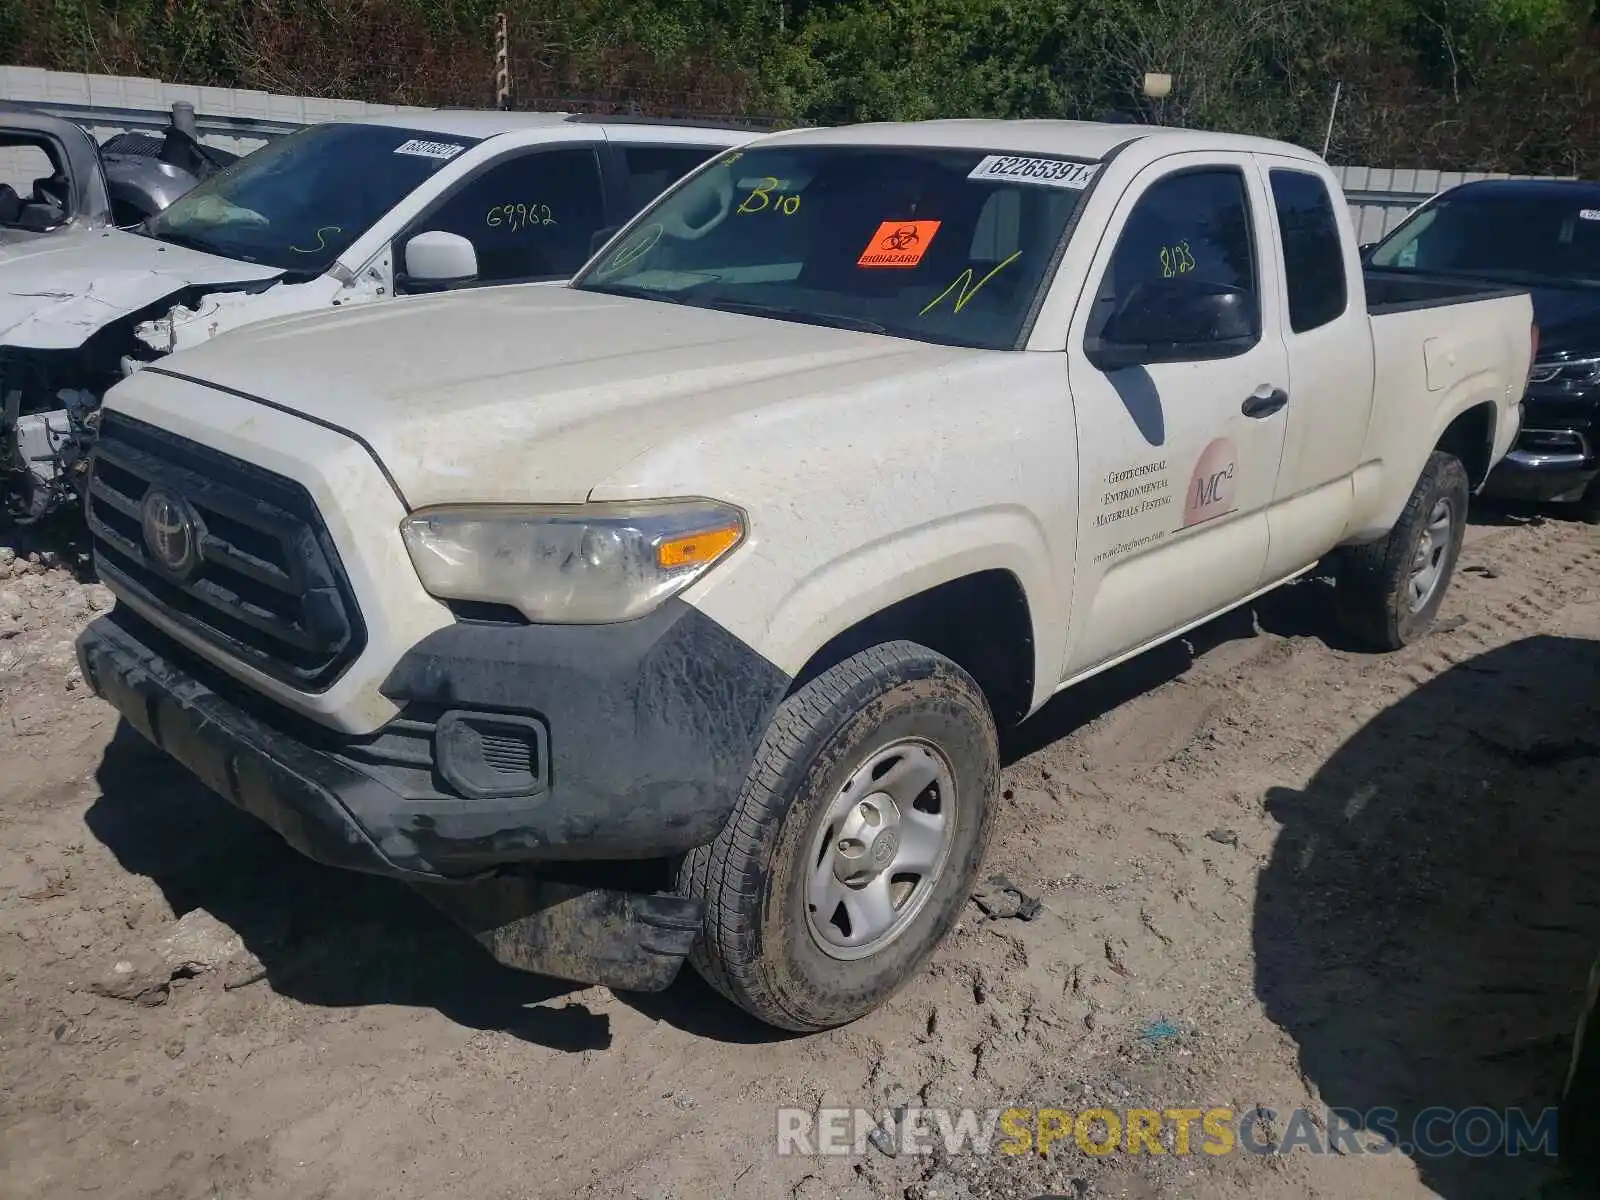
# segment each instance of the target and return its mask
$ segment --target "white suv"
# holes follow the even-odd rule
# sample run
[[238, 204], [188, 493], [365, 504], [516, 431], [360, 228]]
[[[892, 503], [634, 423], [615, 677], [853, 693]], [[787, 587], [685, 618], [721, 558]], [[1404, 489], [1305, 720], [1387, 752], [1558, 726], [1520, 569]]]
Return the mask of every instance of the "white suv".
[[466, 285], [565, 280], [590, 256], [597, 238], [623, 224], [661, 190], [717, 152], [751, 139], [753, 131], [547, 113], [421, 111], [309, 127], [248, 155], [136, 229], [79, 229], [0, 250], [0, 517], [34, 520], [75, 496], [101, 396], [118, 378], [156, 358], [257, 320]]

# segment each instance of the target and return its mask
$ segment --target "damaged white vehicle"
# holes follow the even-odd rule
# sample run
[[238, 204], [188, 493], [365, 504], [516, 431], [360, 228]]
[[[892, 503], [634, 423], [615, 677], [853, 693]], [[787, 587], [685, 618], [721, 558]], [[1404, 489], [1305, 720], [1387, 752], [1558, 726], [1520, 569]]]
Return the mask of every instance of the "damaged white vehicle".
[[271, 143], [213, 177], [134, 229], [101, 228], [0, 246], [0, 520], [31, 522], [76, 501], [103, 393], [122, 377], [169, 353], [263, 319], [475, 284], [566, 280], [597, 245], [666, 187], [712, 155], [754, 137], [751, 131], [560, 114], [441, 112], [407, 113], [311, 127]]

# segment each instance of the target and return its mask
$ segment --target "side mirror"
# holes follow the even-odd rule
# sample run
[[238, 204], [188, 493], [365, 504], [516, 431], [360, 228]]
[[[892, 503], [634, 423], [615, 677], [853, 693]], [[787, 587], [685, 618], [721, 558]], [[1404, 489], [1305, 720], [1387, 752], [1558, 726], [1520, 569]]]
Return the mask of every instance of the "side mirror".
[[406, 242], [403, 253], [404, 271], [396, 281], [397, 286], [408, 292], [439, 291], [469, 283], [476, 279], [479, 269], [474, 246], [467, 238], [457, 234], [441, 231], [427, 231], [414, 236]]
[[614, 225], [599, 229], [591, 236], [589, 249], [589, 253], [592, 258], [597, 253], [612, 239], [622, 226]]
[[1090, 362], [1103, 372], [1156, 363], [1226, 358], [1246, 351], [1258, 342], [1256, 297], [1242, 289], [1181, 276], [1134, 285], [1120, 304], [1116, 304], [1106, 316], [1098, 334], [1086, 339], [1085, 349]]

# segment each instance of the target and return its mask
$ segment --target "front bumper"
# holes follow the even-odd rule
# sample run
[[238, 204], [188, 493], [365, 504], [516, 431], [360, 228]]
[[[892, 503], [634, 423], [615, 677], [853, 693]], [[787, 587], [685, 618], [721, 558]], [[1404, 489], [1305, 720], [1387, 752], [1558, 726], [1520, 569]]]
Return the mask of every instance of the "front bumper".
[[1522, 401], [1522, 423], [1511, 449], [1491, 473], [1483, 490], [1487, 496], [1539, 502], [1566, 502], [1579, 500], [1600, 472], [1600, 430], [1596, 426], [1597, 400], [1589, 395], [1588, 385], [1555, 380], [1531, 384]]
[[[670, 857], [714, 838], [728, 818], [760, 735], [789, 681], [688, 605], [644, 623], [614, 628], [608, 642], [599, 627], [576, 632], [571, 654], [551, 656], [550, 637], [566, 645], [561, 630], [475, 626], [441, 630], [404, 659], [386, 688], [402, 701], [420, 693], [455, 704], [433, 721], [404, 716], [373, 739], [342, 738], [264, 702], [122, 607], [92, 623], [77, 639], [84, 680], [144, 735], [231, 803], [265, 823], [301, 853], [326, 865], [396, 878], [411, 884], [505, 965], [575, 981], [650, 992], [670, 984], [699, 933], [704, 906], [688, 898], [572, 882], [573, 867], [544, 878], [516, 864]], [[508, 761], [503, 749], [484, 757], [482, 732], [538, 730], [531, 761], [511, 764], [537, 784], [509, 794], [479, 768]], [[440, 749], [426, 772], [416, 751], [416, 729], [430, 730]], [[537, 675], [555, 680], [556, 692], [528, 684]], [[592, 687], [561, 696], [585, 672]]]
[[1492, 497], [1540, 502], [1570, 502], [1580, 499], [1600, 473], [1600, 460], [1586, 454], [1542, 454], [1515, 448], [1492, 470], [1483, 493]]
[[460, 879], [517, 863], [667, 858], [713, 840], [728, 818], [766, 724], [787, 687], [788, 678], [697, 611], [679, 602], [628, 626], [584, 627], [457, 625], [431, 634], [398, 664], [384, 689], [403, 709], [392, 725], [365, 739], [341, 735], [288, 712], [223, 675], [120, 605], [80, 634], [77, 651], [85, 680], [144, 734], [231, 803], [268, 824], [301, 853], [327, 865], [418, 882]]

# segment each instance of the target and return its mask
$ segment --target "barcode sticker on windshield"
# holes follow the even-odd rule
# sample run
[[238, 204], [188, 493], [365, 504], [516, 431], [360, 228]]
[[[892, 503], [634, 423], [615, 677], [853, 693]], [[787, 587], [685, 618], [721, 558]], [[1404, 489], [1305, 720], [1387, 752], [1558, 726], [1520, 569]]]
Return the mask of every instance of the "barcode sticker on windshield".
[[1078, 190], [1086, 189], [1098, 171], [1099, 163], [1081, 163], [1050, 159], [1012, 156], [991, 155], [984, 158], [969, 174], [969, 179], [1029, 183]]
[[1600, 221], [1600, 209], [1582, 209], [1578, 215], [1580, 219], [1588, 221]]
[[466, 148], [462, 144], [416, 139], [412, 139], [405, 142], [395, 149], [395, 154], [425, 157], [442, 161], [451, 159]]

